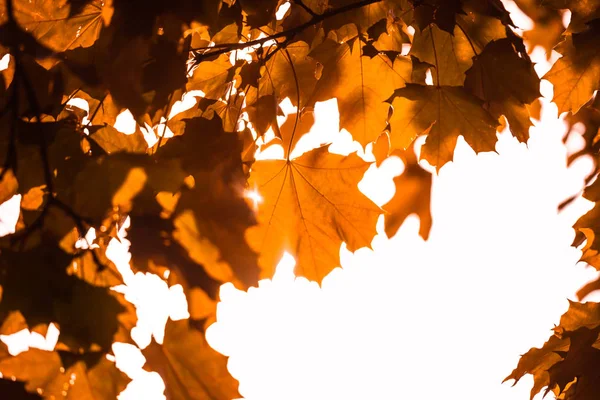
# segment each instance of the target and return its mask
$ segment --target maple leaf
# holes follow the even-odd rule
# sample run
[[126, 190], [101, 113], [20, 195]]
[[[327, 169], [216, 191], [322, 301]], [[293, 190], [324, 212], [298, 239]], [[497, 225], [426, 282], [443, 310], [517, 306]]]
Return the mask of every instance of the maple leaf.
[[593, 329], [589, 329], [584, 327], [572, 332], [564, 332], [563, 337], [568, 338], [570, 342], [569, 350], [566, 354], [565, 358], [548, 369], [549, 379], [549, 388], [556, 386], [558, 389], [558, 393], [565, 393], [566, 398], [576, 400], [591, 400], [596, 399], [600, 389], [600, 349], [592, 347], [598, 340], [598, 335], [600, 332], [600, 327]]
[[587, 0], [583, 1], [573, 0], [544, 0], [543, 5], [549, 7], [556, 9], [569, 9], [571, 12], [571, 20], [568, 29], [576, 32], [585, 29], [585, 24], [592, 20], [600, 17], [600, 0]]
[[274, 95], [266, 95], [261, 97], [252, 105], [247, 107], [246, 110], [248, 112], [249, 120], [253, 125], [255, 129], [260, 136], [264, 135], [271, 126], [277, 124], [276, 118], [278, 114], [281, 115], [282, 113], [278, 105], [277, 100]]
[[69, 191], [64, 196], [72, 206], [75, 212], [91, 221], [96, 226], [101, 225], [105, 219], [115, 210], [121, 213], [135, 212], [140, 213], [160, 213], [160, 207], [155, 198], [157, 193], [163, 191], [174, 193], [181, 189], [185, 175], [181, 168], [179, 160], [164, 161], [159, 164], [146, 155], [138, 154], [116, 153], [110, 155], [102, 156], [92, 161], [79, 172]]
[[[156, 153], [161, 160], [181, 160], [184, 169], [194, 177], [194, 189], [184, 191], [177, 205], [174, 216], [177, 229], [177, 239], [195, 261], [226, 281], [229, 269], [223, 264], [223, 260], [244, 284], [253, 285], [257, 284], [258, 272], [255, 253], [250, 250], [244, 238], [244, 231], [255, 222], [254, 215], [243, 198], [244, 176], [241, 159], [241, 144], [236, 133], [224, 132], [221, 120], [215, 117], [211, 120], [199, 117], [187, 121], [185, 134], [172, 139]], [[236, 252], [227, 252], [231, 247], [236, 248]], [[198, 150], [192, 153], [188, 151], [191, 147]]]
[[419, 216], [420, 224], [419, 234], [426, 240], [428, 237], [432, 222], [430, 207], [432, 175], [419, 166], [418, 161], [413, 151], [409, 149], [408, 151], [396, 151], [391, 154], [400, 157], [406, 166], [402, 174], [394, 178], [394, 183], [396, 191], [394, 197], [382, 207], [387, 213], [385, 217], [385, 230], [388, 237], [392, 237], [397, 231], [407, 217], [415, 212]]
[[[102, 26], [110, 21], [110, 14], [105, 8], [103, 2], [99, 0], [87, 1], [75, 10], [72, 3], [64, 0], [57, 1], [37, 0], [32, 1], [24, 0], [13, 1], [13, 5], [16, 21], [25, 31], [30, 32], [40, 43], [56, 52], [61, 52], [78, 47], [88, 47], [93, 45], [99, 36]], [[1, 4], [0, 8], [5, 9], [5, 4]], [[9, 0], [3, 0], [4, 3]]]
[[514, 380], [513, 386], [524, 376], [527, 374], [533, 375], [534, 383], [531, 392], [530, 398], [533, 399], [537, 393], [550, 384], [550, 378], [547, 370], [562, 359], [558, 352], [568, 351], [569, 343], [566, 339], [562, 339], [554, 335], [549, 338], [542, 348], [532, 348], [520, 358], [518, 365], [509, 376], [506, 377], [503, 382], [510, 380]]
[[61, 398], [67, 400], [89, 399], [94, 400], [113, 400], [124, 389], [130, 380], [127, 376], [117, 369], [115, 364], [100, 355], [96, 355], [97, 361], [89, 366], [84, 357], [75, 355], [71, 360], [71, 364], [65, 364], [64, 359], [59, 352], [54, 352], [35, 349], [31, 349], [13, 357], [5, 353], [0, 355], [0, 372], [6, 377], [14, 377], [19, 381], [25, 382], [25, 388], [30, 392], [43, 394], [44, 398]]
[[[566, 141], [569, 137], [576, 132], [575, 127], [579, 124], [583, 124], [585, 130], [583, 137], [585, 140], [585, 146], [580, 150], [568, 156], [568, 165], [570, 165], [576, 160], [583, 155], [590, 155], [597, 154], [599, 149], [598, 134], [600, 127], [600, 96], [594, 96], [590, 101], [583, 106], [576, 114], [568, 114], [565, 120], [569, 125], [569, 132], [565, 138]], [[586, 190], [589, 190], [589, 186]]]
[[[561, 316], [559, 325], [554, 328], [555, 332], [544, 345], [541, 349], [534, 348], [522, 355], [517, 367], [513, 371], [504, 381], [513, 379], [515, 384], [526, 374], [533, 375], [534, 385], [531, 391], [531, 400], [544, 387], [548, 387], [547, 392], [557, 387], [556, 393], [557, 397], [575, 377], [583, 377], [583, 381], [575, 382], [583, 384], [579, 388], [571, 387], [566, 391], [571, 395], [575, 394], [575, 399], [590, 399], [595, 397], [576, 397], [586, 391], [579, 393], [579, 389], [588, 385], [589, 381], [589, 372], [585, 371], [590, 368], [592, 373], [597, 373], [597, 368], [584, 365], [590, 362], [595, 363], [599, 360], [597, 355], [600, 350], [587, 348], [591, 344], [597, 341], [600, 327], [600, 303], [578, 303], [569, 301], [569, 310]], [[594, 392], [597, 394], [597, 387]]]
[[203, 334], [194, 329], [190, 329], [187, 321], [168, 321], [165, 328], [164, 344], [160, 345], [153, 341], [147, 348], [142, 351], [147, 360], [145, 367], [158, 372], [166, 383], [166, 397], [173, 400], [227, 400], [240, 397], [237, 390], [238, 384], [227, 372], [226, 358], [209, 347]]
[[[1, 268], [2, 274], [0, 281], [3, 290], [0, 312], [6, 316], [8, 312], [19, 310], [31, 327], [41, 323], [58, 322], [61, 331], [59, 340], [77, 349], [88, 349], [93, 343], [105, 349], [109, 348], [118, 326], [117, 315], [124, 310], [116, 298], [110, 294], [106, 289], [92, 286], [67, 273], [66, 269], [69, 265], [72, 257], [61, 250], [55, 243], [43, 243], [28, 251], [16, 252], [3, 248]], [[93, 313], [88, 309], [89, 303], [94, 305]]]
[[582, 256], [581, 260], [586, 262], [600, 271], [600, 258], [598, 255], [600, 248], [600, 237], [598, 233], [600, 229], [600, 206], [598, 202], [600, 201], [600, 181], [595, 181], [594, 183], [585, 189], [584, 196], [587, 199], [594, 202], [594, 207], [585, 214], [574, 224], [573, 228], [584, 234], [587, 241], [582, 250]]
[[362, 54], [361, 43], [358, 39], [354, 39], [347, 43], [339, 44], [329, 39], [327, 39], [318, 47], [309, 54], [323, 64], [322, 76], [317, 83], [312, 99], [312, 104], [317, 101], [323, 101], [333, 98], [337, 98], [340, 115], [340, 128], [344, 128], [352, 134], [353, 138], [364, 146], [373, 141], [381, 134], [386, 126], [389, 109], [389, 104], [384, 102], [393, 94], [394, 89], [403, 87], [410, 80], [411, 64], [407, 58], [399, 57], [392, 61], [382, 54], [377, 55], [371, 58]]
[[468, 71], [465, 86], [481, 98], [488, 101], [501, 101], [513, 97], [527, 105], [540, 96], [539, 89], [539, 81], [532, 64], [529, 60], [520, 57], [509, 39], [501, 39], [490, 42], [484, 49], [482, 53], [477, 56], [472, 68]]
[[217, 100], [224, 96], [226, 92], [225, 84], [230, 81], [232, 77], [233, 67], [230, 62], [228, 55], [220, 55], [216, 60], [200, 62], [193, 71], [193, 75], [189, 80], [186, 86], [186, 91], [198, 90], [202, 90], [206, 98]]
[[289, 98], [293, 105], [301, 109], [306, 106], [317, 82], [316, 74], [317, 66], [317, 61], [310, 56], [310, 47], [306, 42], [298, 41], [290, 45], [284, 50], [278, 51], [265, 63], [265, 69], [259, 82], [260, 89], [266, 93], [273, 93], [279, 102], [285, 98]]
[[500, 39], [489, 43], [484, 49], [482, 53], [476, 57], [472, 67], [466, 73], [465, 88], [483, 100], [488, 102], [490, 112], [496, 117], [503, 115], [507, 118], [512, 132], [521, 142], [526, 142], [529, 136], [529, 128], [532, 124], [526, 105], [531, 103], [540, 96], [539, 89], [539, 79], [530, 60], [519, 57], [510, 39]]
[[569, 331], [574, 331], [582, 327], [593, 329], [600, 325], [600, 303], [592, 302], [580, 303], [569, 300], [569, 309], [561, 317], [559, 326], [554, 330], [558, 332]]
[[132, 244], [130, 250], [132, 257], [132, 269], [145, 272], [152, 271], [153, 267], [162, 266], [167, 267], [185, 280], [184, 287], [191, 290], [197, 287], [201, 289], [212, 298], [216, 300], [221, 283], [208, 275], [205, 268], [200, 268], [188, 254], [187, 250], [181, 246], [173, 236], [173, 232], [175, 228], [172, 220], [155, 216], [131, 216], [131, 225], [128, 231], [128, 237]]
[[462, 13], [461, 0], [412, 0], [414, 7], [414, 18], [418, 27], [422, 30], [434, 23], [441, 29], [451, 34], [453, 34], [456, 21], [456, 14]]
[[459, 135], [463, 136], [468, 144], [477, 152], [488, 151], [494, 151], [497, 139], [496, 134], [497, 121], [481, 106], [482, 102], [477, 98], [460, 87], [442, 86], [438, 87], [409, 84], [404, 88], [396, 91], [392, 104], [394, 112], [390, 120], [391, 130], [391, 147], [397, 149], [404, 149], [418, 136], [427, 132], [427, 139], [422, 148], [421, 158], [426, 160], [438, 169], [453, 159], [454, 148]]
[[278, 135], [282, 141], [282, 146], [284, 150], [284, 157], [289, 159], [292, 149], [295, 148], [297, 142], [305, 135], [309, 132], [313, 125], [315, 120], [314, 112], [313, 110], [305, 109], [299, 114], [295, 113], [289, 114], [287, 119], [278, 130]]
[[[30, 190], [47, 184], [44, 172], [44, 161], [39, 151], [40, 141], [44, 140], [47, 150], [47, 161], [50, 168], [56, 172], [52, 177], [52, 183], [57, 191], [61, 191], [72, 183], [73, 175], [85, 162], [87, 158], [81, 149], [79, 133], [75, 131], [74, 127], [66, 121], [36, 123], [21, 121], [15, 121], [3, 126], [0, 130], [0, 159], [5, 166], [8, 162], [15, 173], [18, 183], [18, 190], [20, 194], [25, 194]], [[9, 153], [11, 142], [11, 132], [12, 128], [14, 134], [18, 135], [15, 141], [15, 153], [14, 158], [5, 158]]]
[[520, 9], [530, 18], [534, 21], [534, 25], [532, 29], [524, 32], [523, 38], [530, 43], [533, 47], [540, 45], [547, 51], [549, 57], [551, 51], [559, 41], [561, 35], [565, 29], [563, 25], [560, 11], [548, 6], [547, 1], [542, 4], [536, 0], [517, 0], [516, 3]]
[[452, 33], [448, 33], [434, 25], [429, 25], [421, 31], [415, 33], [412, 46], [409, 54], [416, 57], [421, 61], [434, 66], [437, 71], [433, 76], [434, 84], [438, 85], [459, 86], [463, 85], [465, 78], [465, 72], [472, 66], [474, 57], [481, 53], [489, 42], [506, 37], [506, 31], [504, 25], [497, 19], [474, 14], [459, 17]]
[[257, 216], [259, 225], [248, 230], [247, 237], [251, 246], [260, 253], [259, 263], [262, 268], [262, 276], [270, 277], [285, 250], [298, 260], [297, 274], [320, 282], [339, 262], [339, 249], [342, 242], [346, 242], [351, 251], [369, 245], [375, 233], [375, 224], [381, 210], [359, 191], [357, 185], [369, 165], [354, 154], [342, 156], [329, 153], [328, 147], [320, 147], [291, 160], [260, 160], [253, 165], [248, 186], [256, 189], [265, 200], [259, 205]]
[[586, 31], [568, 36], [556, 49], [563, 55], [543, 77], [554, 85], [554, 94], [553, 101], [557, 104], [559, 113], [569, 111], [576, 113], [592, 96], [595, 90], [600, 89], [600, 23], [595, 23]]
[[381, 20], [370, 28], [368, 32], [373, 41], [373, 47], [377, 50], [383, 52], [388, 52], [392, 51], [400, 54], [403, 49], [403, 45], [410, 44], [410, 39], [407, 33], [407, 26], [402, 19], [396, 18], [390, 15], [385, 19]]

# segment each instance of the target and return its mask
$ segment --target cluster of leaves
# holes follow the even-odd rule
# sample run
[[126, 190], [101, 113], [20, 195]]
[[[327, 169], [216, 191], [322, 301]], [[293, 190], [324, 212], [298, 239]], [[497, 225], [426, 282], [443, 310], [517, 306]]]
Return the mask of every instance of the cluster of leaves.
[[[241, 287], [255, 285], [260, 277], [270, 277], [285, 250], [298, 259], [297, 274], [320, 282], [339, 262], [339, 247], [344, 241], [352, 251], [371, 244], [378, 215], [386, 212], [386, 231], [392, 235], [408, 214], [419, 214], [422, 234], [426, 238], [431, 222], [429, 207], [431, 175], [420, 167], [412, 144], [418, 136], [427, 135], [419, 157], [438, 169], [452, 160], [455, 144], [461, 135], [475, 151], [494, 151], [497, 131], [507, 124], [518, 141], [526, 142], [540, 82], [508, 12], [498, 0], [292, 0], [283, 16], [277, 14], [285, 0], [181, 0], [142, 2], [138, 0], [0, 0], [0, 56], [9, 61], [0, 76], [0, 204], [17, 194], [22, 195], [17, 230], [0, 241], [1, 334], [13, 333], [24, 327], [44, 330], [50, 322], [60, 327], [56, 351], [30, 350], [12, 358], [3, 347], [0, 372], [23, 383], [2, 382], [0, 393], [32, 392], [32, 397], [114, 399], [129, 379], [104, 357], [113, 342], [132, 342], [130, 331], [137, 321], [134, 308], [109, 287], [122, 283], [122, 277], [105, 252], [127, 217], [130, 221], [131, 265], [135, 271], [160, 273], [169, 268], [169, 284], [181, 283], [188, 298], [190, 321], [167, 322], [164, 344], [153, 343], [144, 350], [149, 368], [162, 374], [168, 399], [228, 399], [237, 397], [237, 384], [226, 372], [226, 359], [209, 348], [202, 333], [220, 283], [230, 281]], [[517, 2], [537, 23], [525, 38], [550, 50], [558, 43], [563, 57], [545, 77], [555, 85], [555, 100], [560, 110], [593, 126], [600, 121], [590, 100], [600, 84], [597, 2], [524, 0]], [[391, 155], [402, 157], [407, 169], [395, 180], [396, 196], [381, 210], [356, 187], [370, 164], [355, 154], [343, 156], [330, 153], [327, 144], [292, 158], [294, 147], [313, 125], [315, 103], [336, 98], [341, 124], [364, 148], [371, 144], [378, 164]], [[594, 361], [587, 362], [582, 376], [577, 357], [595, 357], [588, 337], [599, 329], [577, 321], [560, 331], [561, 353], [546, 385], [564, 390], [575, 379], [588, 382]], [[589, 238], [584, 260], [591, 262], [596, 251], [594, 210], [576, 226]], [[254, 156], [271, 132], [284, 154], [281, 160], [256, 160]], [[135, 130], [121, 133], [115, 121], [126, 108], [136, 120]], [[279, 127], [280, 103], [287, 97], [298, 110]], [[512, 375], [535, 374], [545, 365], [537, 358]], [[244, 194], [247, 189], [257, 189], [264, 200], [255, 211]], [[176, 108], [186, 92], [198, 100], [183, 112]], [[559, 8], [572, 11], [570, 28], [563, 31]], [[597, 153], [595, 134], [590, 134], [586, 153]], [[88, 231], [94, 228], [95, 238], [82, 246]], [[84, 109], [74, 98], [86, 100], [90, 111]]]
[[[588, 177], [591, 182], [598, 174], [600, 126], [599, 98], [596, 93], [600, 86], [600, 1], [583, 2], [566, 0], [540, 2], [525, 0], [516, 2], [535, 22], [535, 28], [523, 36], [531, 40], [531, 44], [543, 46], [548, 51], [553, 49], [559, 52], [561, 57], [544, 77], [554, 85], [554, 100], [560, 113], [567, 112], [566, 120], [572, 129], [567, 136], [581, 130], [577, 125], [584, 128], [585, 148], [570, 157], [569, 163], [584, 155], [592, 156], [596, 162], [596, 171]], [[600, 303], [589, 302], [585, 303], [571, 302], [568, 311], [561, 317], [559, 325], [554, 328], [553, 334], [541, 349], [533, 348], [521, 357], [518, 365], [506, 379], [516, 382], [526, 374], [531, 374], [534, 379], [531, 398], [544, 389], [546, 394], [552, 391], [557, 399], [589, 400], [598, 398], [600, 391]], [[600, 271], [600, 259], [598, 255], [600, 244], [598, 237], [600, 225], [600, 184], [596, 181], [585, 189], [584, 196], [595, 203], [593, 209], [579, 219], [574, 226], [577, 233], [574, 245], [581, 245], [585, 241], [581, 260]], [[600, 278], [582, 287], [577, 294], [580, 300], [600, 287]], [[561, 17], [560, 10], [570, 9], [571, 19], [565, 30], [558, 22]]]

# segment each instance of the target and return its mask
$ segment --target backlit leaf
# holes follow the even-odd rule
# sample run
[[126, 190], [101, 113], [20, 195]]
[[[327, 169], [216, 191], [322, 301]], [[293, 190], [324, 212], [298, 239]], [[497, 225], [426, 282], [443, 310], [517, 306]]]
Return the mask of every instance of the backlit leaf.
[[564, 56], [557, 61], [549, 72], [542, 78], [549, 80], [554, 86], [554, 94], [553, 101], [557, 104], [559, 113], [570, 111], [577, 113], [581, 107], [591, 98], [594, 91], [600, 88], [600, 28], [597, 24], [583, 32], [575, 34], [566, 38], [556, 49]]
[[410, 78], [411, 70], [411, 62], [405, 58], [388, 59], [385, 55], [381, 54], [372, 58], [362, 55], [361, 42], [357, 40], [342, 44], [338, 44], [328, 39], [310, 54], [324, 65], [322, 75], [317, 84], [313, 97], [313, 101], [323, 101], [333, 98], [337, 98], [340, 115], [340, 128], [344, 128], [352, 134], [353, 138], [364, 146], [373, 141], [382, 133], [386, 126], [389, 109], [389, 104], [384, 102], [393, 94], [394, 89], [402, 88]]
[[252, 248], [260, 253], [259, 263], [264, 277], [271, 277], [285, 250], [296, 257], [299, 262], [295, 273], [320, 282], [339, 262], [339, 249], [342, 242], [346, 242], [350, 251], [369, 245], [375, 233], [375, 223], [381, 210], [359, 191], [357, 185], [369, 165], [354, 154], [342, 156], [329, 153], [327, 147], [322, 147], [310, 151], [293, 160], [271, 160], [257, 161], [252, 168], [249, 185], [257, 190], [264, 199], [258, 206], [258, 226], [250, 228], [247, 236]]
[[[110, 22], [110, 16], [104, 9], [104, 2], [97, 0], [84, 2], [82, 6], [73, 13], [74, 7], [71, 2], [64, 0], [51, 1], [43, 0], [20, 0], [14, 2], [15, 18], [24, 30], [31, 32], [40, 43], [57, 52], [61, 52], [81, 46], [86, 47], [92, 46], [97, 39], [105, 20]], [[5, 9], [5, 4], [0, 4], [0, 8]]]
[[189, 327], [187, 321], [169, 321], [166, 326], [164, 344], [160, 345], [155, 342], [142, 351], [147, 360], [146, 367], [159, 373], [167, 385], [166, 394], [167, 398], [174, 400], [228, 400], [240, 397], [237, 390], [238, 384], [227, 372], [227, 363], [226, 358], [209, 347], [203, 334]]
[[124, 389], [130, 380], [127, 376], [117, 369], [114, 363], [104, 358], [100, 359], [96, 365], [92, 367], [88, 366], [82, 361], [77, 362], [70, 366], [63, 365], [59, 353], [35, 349], [31, 349], [14, 357], [7, 355], [0, 356], [0, 372], [6, 377], [14, 377], [19, 381], [25, 382], [25, 388], [32, 393], [41, 393], [46, 399], [57, 398], [55, 399], [74, 400], [86, 399], [95, 400], [114, 400], [119, 393]]
[[432, 178], [432, 174], [420, 167], [414, 154], [411, 149], [404, 152], [395, 151], [392, 155], [400, 156], [405, 164], [405, 168], [402, 174], [394, 178], [394, 183], [396, 192], [393, 198], [382, 207], [387, 213], [385, 216], [385, 231], [389, 238], [395, 235], [397, 231], [407, 217], [412, 214], [417, 214], [420, 221], [420, 228], [419, 233], [424, 239], [428, 238], [432, 222], [430, 207]]
[[506, 37], [505, 29], [501, 22], [496, 19], [473, 14], [459, 17], [452, 34], [445, 31], [434, 25], [429, 25], [420, 32], [416, 32], [410, 54], [427, 63], [437, 68], [437, 73], [433, 73], [434, 83], [439, 85], [458, 86], [463, 85], [465, 78], [465, 73], [473, 64], [473, 57], [481, 53], [485, 47], [490, 41]]
[[459, 135], [463, 136], [466, 141], [476, 152], [491, 151], [495, 150], [497, 121], [483, 108], [480, 100], [459, 87], [451, 87], [445, 86], [437, 87], [410, 84], [396, 92], [392, 105], [394, 112], [390, 120], [391, 130], [390, 136], [392, 148], [399, 149], [405, 149], [417, 136], [427, 133], [427, 139], [422, 148], [421, 157], [439, 169], [447, 162], [452, 161], [455, 146]]
[[507, 118], [512, 132], [520, 140], [526, 142], [529, 136], [528, 131], [532, 125], [526, 105], [531, 103], [540, 96], [539, 89], [539, 79], [530, 60], [522, 58], [518, 55], [509, 39], [501, 39], [489, 43], [481, 54], [476, 57], [472, 68], [467, 71], [467, 77], [465, 81], [465, 88], [483, 100], [489, 103], [489, 111], [496, 117], [503, 115]]

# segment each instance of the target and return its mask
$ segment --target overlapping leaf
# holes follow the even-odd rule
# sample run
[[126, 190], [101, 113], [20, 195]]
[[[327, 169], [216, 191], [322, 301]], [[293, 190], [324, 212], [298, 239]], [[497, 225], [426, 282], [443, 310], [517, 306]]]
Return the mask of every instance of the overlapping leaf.
[[[160, 160], [181, 160], [184, 170], [194, 178], [194, 188], [183, 191], [175, 212], [174, 219], [177, 230], [177, 239], [189, 252], [191, 257], [221, 279], [232, 279], [231, 275], [227, 276], [227, 270], [235, 272], [236, 276], [246, 285], [256, 285], [258, 277], [258, 269], [256, 263], [256, 255], [248, 246], [244, 238], [245, 230], [255, 222], [253, 214], [243, 198], [245, 180], [241, 159], [241, 144], [236, 134], [223, 131], [221, 119], [215, 117], [211, 120], [196, 118], [188, 121], [185, 134], [172, 139], [156, 153]], [[226, 251], [231, 248], [236, 248], [235, 252]], [[190, 147], [197, 151], [189, 152]]]
[[31, 349], [14, 357], [9, 356], [4, 350], [0, 357], [0, 372], [5, 377], [14, 377], [19, 381], [25, 382], [25, 387], [30, 393], [40, 394], [46, 399], [56, 398], [71, 400], [87, 399], [94, 400], [114, 400], [119, 393], [126, 387], [130, 379], [116, 368], [115, 364], [100, 355], [95, 357], [99, 360], [93, 365], [87, 365], [83, 357], [74, 356], [70, 363], [66, 364], [59, 352], [54, 352], [35, 349]]
[[552, 68], [543, 78], [549, 80], [554, 86], [554, 94], [553, 101], [557, 104], [559, 113], [567, 111], [577, 112], [592, 96], [594, 92], [600, 88], [600, 25], [597, 21], [586, 31], [568, 36], [562, 44], [556, 49], [564, 56], [556, 62]]
[[532, 125], [526, 105], [531, 103], [540, 96], [539, 89], [539, 79], [530, 60], [520, 57], [509, 39], [502, 39], [489, 43], [481, 54], [477, 56], [472, 68], [468, 72], [464, 87], [483, 100], [488, 102], [490, 111], [497, 119], [501, 114], [507, 118], [512, 132], [520, 141], [526, 142], [529, 136], [529, 129]]
[[465, 73], [473, 64], [473, 57], [478, 55], [490, 41], [506, 37], [504, 25], [497, 19], [474, 14], [460, 16], [451, 34], [441, 29], [436, 25], [429, 25], [420, 32], [416, 32], [410, 54], [422, 61], [434, 66], [437, 70], [433, 75], [434, 84], [440, 85], [457, 86], [463, 85], [465, 78]]
[[422, 148], [421, 157], [439, 169], [447, 162], [452, 161], [458, 135], [462, 135], [468, 144], [477, 152], [488, 151], [494, 151], [496, 140], [496, 131], [497, 121], [483, 108], [480, 100], [460, 87], [443, 86], [439, 87], [410, 84], [396, 92], [392, 104], [394, 111], [390, 120], [391, 130], [391, 148], [404, 149], [418, 136], [425, 133], [429, 134]]
[[526, 373], [534, 376], [534, 385], [531, 392], [531, 399], [547, 385], [546, 393], [552, 390], [556, 396], [563, 395], [559, 398], [582, 400], [590, 400], [596, 398], [599, 390], [600, 352], [598, 348], [600, 328], [600, 303], [580, 303], [570, 302], [569, 310], [562, 316], [558, 327], [554, 328], [555, 332], [544, 345], [541, 349], [534, 348], [522, 356], [517, 367], [505, 380], [515, 379], [515, 385]]
[[[20, 311], [30, 327], [43, 323], [57, 322], [62, 330], [59, 339], [76, 350], [83, 349], [87, 350], [94, 344], [104, 349], [109, 349], [118, 327], [117, 315], [124, 310], [117, 299], [109, 293], [107, 289], [92, 286], [66, 273], [72, 257], [64, 252], [55, 244], [43, 242], [38, 246], [23, 252], [17, 252], [6, 249], [2, 249], [2, 256], [0, 285], [2, 285], [2, 302], [0, 302], [0, 312], [3, 320], [11, 311]], [[93, 313], [87, 308], [88, 301], [95, 305]]]
[[389, 238], [395, 235], [397, 231], [407, 217], [412, 214], [417, 214], [420, 221], [420, 228], [419, 233], [424, 239], [428, 238], [432, 223], [432, 219], [430, 207], [432, 175], [419, 166], [418, 161], [411, 148], [407, 151], [397, 151], [392, 154], [400, 157], [406, 166], [402, 174], [394, 178], [394, 183], [396, 192], [393, 198], [382, 207], [387, 213], [385, 217], [385, 231]]
[[169, 321], [166, 326], [164, 344], [160, 345], [154, 342], [148, 347], [143, 352], [147, 360], [146, 367], [158, 372], [166, 383], [166, 397], [173, 400], [227, 400], [240, 397], [237, 390], [238, 384], [227, 372], [226, 358], [209, 347], [203, 335], [199, 332], [189, 327], [187, 321]]
[[347, 43], [339, 44], [328, 38], [310, 54], [323, 64], [322, 75], [316, 86], [312, 101], [323, 101], [333, 98], [337, 98], [340, 115], [340, 127], [348, 130], [356, 141], [360, 142], [363, 146], [375, 140], [382, 132], [386, 126], [389, 109], [389, 104], [384, 102], [392, 95], [394, 90], [402, 87], [410, 80], [411, 68], [410, 62], [404, 58], [399, 58], [391, 60], [381, 53], [372, 58], [362, 55], [361, 43], [358, 39], [354, 39]]
[[[42, 44], [56, 52], [61, 52], [79, 47], [91, 47], [98, 38], [103, 25], [110, 22], [111, 13], [101, 0], [88, 1], [77, 7], [71, 2], [64, 0], [55, 1], [39, 0], [30, 1], [26, 0], [13, 1], [15, 16], [18, 23], [25, 31], [29, 32]], [[3, 0], [0, 4], [0, 9], [5, 10], [7, 0]]]

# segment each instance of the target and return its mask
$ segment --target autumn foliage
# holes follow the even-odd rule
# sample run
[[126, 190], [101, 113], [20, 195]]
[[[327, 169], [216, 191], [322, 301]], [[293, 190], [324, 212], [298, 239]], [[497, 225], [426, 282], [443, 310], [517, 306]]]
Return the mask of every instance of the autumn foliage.
[[[570, 123], [583, 122], [587, 147], [573, 157], [598, 154], [600, 67], [600, 0], [519, 0], [515, 2], [536, 23], [532, 31], [519, 31], [500, 0], [187, 0], [156, 1], [124, 0], [0, 0], [0, 56], [6, 64], [0, 75], [0, 204], [21, 194], [20, 213], [15, 232], [0, 238], [1, 334], [11, 334], [25, 327], [41, 329], [54, 322], [61, 331], [55, 351], [33, 349], [12, 357], [3, 343], [0, 349], [0, 373], [17, 381], [0, 380], [0, 398], [114, 399], [130, 380], [105, 357], [114, 342], [130, 343], [137, 311], [121, 294], [110, 289], [124, 280], [105, 252], [128, 218], [132, 270], [162, 274], [169, 269], [168, 284], [182, 284], [188, 300], [190, 319], [167, 322], [164, 343], [153, 342], [143, 350], [149, 370], [157, 371], [165, 382], [167, 399], [231, 399], [237, 397], [237, 383], [226, 370], [226, 358], [208, 347], [203, 330], [215, 318], [206, 312], [206, 298], [217, 299], [219, 286], [226, 281], [244, 289], [271, 275], [286, 250], [297, 259], [296, 273], [319, 283], [339, 262], [339, 246], [345, 242], [351, 251], [371, 244], [379, 214], [385, 213], [387, 233], [392, 236], [406, 217], [415, 212], [421, 219], [421, 235], [426, 238], [431, 224], [429, 209], [431, 174], [420, 167], [412, 143], [420, 136], [427, 135], [419, 156], [438, 170], [451, 161], [459, 135], [477, 152], [494, 151], [498, 133], [505, 125], [520, 142], [527, 142], [531, 118], [537, 112], [540, 82], [524, 44], [557, 50], [562, 56], [543, 78], [554, 84], [554, 102]], [[535, 377], [534, 395], [543, 389], [569, 400], [591, 400], [600, 397], [600, 303], [573, 303], [544, 347], [527, 352], [507, 379], [518, 380], [527, 373]], [[331, 153], [327, 144], [298, 155], [292, 153], [300, 139], [311, 130], [315, 103], [336, 98], [341, 124], [363, 148], [371, 144], [378, 163], [390, 155], [400, 156], [407, 168], [396, 180], [396, 196], [381, 210], [356, 187], [370, 164], [354, 153], [345, 156]], [[600, 183], [594, 182], [584, 194], [597, 205], [576, 223], [577, 245], [584, 243], [582, 260], [600, 270]], [[125, 133], [115, 128], [117, 119], [127, 109], [136, 121], [135, 129]], [[255, 159], [256, 152], [275, 144], [283, 147], [282, 159]], [[286, 98], [299, 110], [279, 127], [280, 103]], [[257, 211], [244, 193], [256, 188], [264, 199]], [[185, 92], [195, 100], [191, 107], [179, 107]], [[600, 287], [595, 281], [580, 291], [580, 298]], [[561, 15], [566, 8], [571, 12], [570, 24], [564, 29]], [[92, 227], [96, 235], [89, 242], [83, 238]], [[72, 99], [86, 100], [86, 108]]]

